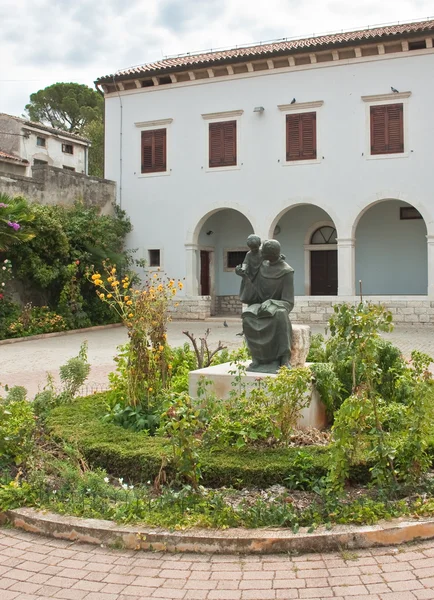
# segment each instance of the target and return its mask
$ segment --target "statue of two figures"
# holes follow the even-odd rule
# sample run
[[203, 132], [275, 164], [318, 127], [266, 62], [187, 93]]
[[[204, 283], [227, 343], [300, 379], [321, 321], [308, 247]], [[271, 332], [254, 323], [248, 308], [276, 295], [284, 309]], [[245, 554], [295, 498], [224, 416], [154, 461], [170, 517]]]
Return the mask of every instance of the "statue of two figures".
[[248, 251], [242, 265], [237, 266], [235, 270], [236, 274], [242, 277], [239, 298], [247, 307], [242, 314], [243, 332], [253, 360], [247, 369], [249, 371], [268, 373], [276, 373], [281, 366], [290, 365], [291, 353], [291, 324], [289, 315], [294, 305], [294, 270], [285, 262], [285, 258], [281, 253], [280, 243], [276, 240], [268, 240], [261, 243], [261, 239], [255, 235], [250, 235], [247, 240]]

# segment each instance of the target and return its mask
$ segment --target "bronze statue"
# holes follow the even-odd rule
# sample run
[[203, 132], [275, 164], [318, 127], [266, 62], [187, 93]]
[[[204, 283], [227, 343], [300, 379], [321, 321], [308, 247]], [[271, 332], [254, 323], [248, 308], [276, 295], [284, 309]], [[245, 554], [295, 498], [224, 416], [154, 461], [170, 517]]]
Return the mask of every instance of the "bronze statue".
[[[236, 267], [236, 273], [243, 278], [240, 290], [240, 300], [249, 306], [242, 312], [243, 332], [253, 360], [247, 370], [266, 373], [276, 373], [281, 366], [290, 364], [291, 332], [291, 323], [288, 316], [294, 305], [294, 271], [285, 261], [280, 251], [280, 243], [276, 240], [268, 240], [263, 243], [261, 248], [254, 252], [255, 259], [257, 252], [261, 252], [261, 263], [255, 275], [251, 278], [253, 271], [250, 266], [244, 267], [245, 260], [242, 266]], [[248, 262], [252, 259], [250, 255]]]

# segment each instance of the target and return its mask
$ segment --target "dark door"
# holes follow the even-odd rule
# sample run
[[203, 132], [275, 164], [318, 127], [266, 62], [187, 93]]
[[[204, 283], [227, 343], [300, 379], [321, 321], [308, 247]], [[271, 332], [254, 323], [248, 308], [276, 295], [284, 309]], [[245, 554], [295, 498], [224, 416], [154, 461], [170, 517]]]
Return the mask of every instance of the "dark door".
[[311, 295], [337, 295], [337, 285], [338, 281], [337, 272], [337, 250], [319, 250], [310, 252], [311, 260]]
[[210, 295], [210, 252], [206, 251], [200, 251], [200, 295], [205, 296]]

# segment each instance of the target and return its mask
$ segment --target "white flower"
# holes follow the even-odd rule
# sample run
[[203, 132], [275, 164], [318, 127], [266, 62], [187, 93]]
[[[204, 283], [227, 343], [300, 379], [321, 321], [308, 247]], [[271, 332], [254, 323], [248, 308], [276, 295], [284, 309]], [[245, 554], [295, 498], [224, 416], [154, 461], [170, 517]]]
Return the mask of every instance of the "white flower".
[[53, 490], [52, 493], [55, 494], [57, 493], [57, 490]]
[[130, 485], [129, 488], [130, 490], [134, 489], [134, 485]]
[[2, 270], [6, 270], [6, 267], [4, 266], [3, 265]]
[[129, 489], [128, 488], [128, 484], [122, 484], [122, 488], [125, 490]]
[[121, 486], [123, 482], [123, 478], [119, 478], [118, 480], [120, 485], [121, 483]]
[[4, 286], [5, 286], [5, 283], [3, 281], [1, 285]]
[[108, 477], [104, 477], [104, 482], [107, 483], [109, 482], [109, 478]]

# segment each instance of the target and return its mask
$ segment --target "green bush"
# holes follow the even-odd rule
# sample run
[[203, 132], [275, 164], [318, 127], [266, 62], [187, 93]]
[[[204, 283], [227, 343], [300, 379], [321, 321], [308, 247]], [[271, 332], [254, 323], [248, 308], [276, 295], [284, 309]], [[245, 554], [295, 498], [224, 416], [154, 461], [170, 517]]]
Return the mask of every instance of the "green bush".
[[[55, 408], [47, 417], [47, 425], [54, 438], [76, 444], [92, 466], [102, 468], [116, 477], [121, 477], [135, 482], [153, 480], [160, 472], [163, 456], [171, 456], [171, 447], [168, 440], [157, 436], [151, 437], [142, 432], [133, 432], [102, 420], [106, 411], [106, 393], [78, 399], [71, 404]], [[229, 486], [241, 487], [246, 486], [266, 487], [278, 483], [284, 484], [293, 473], [293, 467], [300, 464], [299, 449], [290, 447], [281, 449], [253, 448], [239, 450], [231, 448], [217, 451], [199, 450], [199, 456], [202, 473], [201, 483], [212, 487]], [[302, 451], [312, 458], [304, 474], [304, 478], [316, 482], [327, 473], [327, 449], [322, 447], [308, 447]], [[169, 478], [174, 476], [173, 467], [169, 464], [167, 468]]]
[[31, 404], [23, 397], [23, 388], [12, 388], [5, 400], [0, 398], [0, 465], [4, 466], [19, 465], [27, 459], [31, 452], [33, 445], [33, 435], [35, 428], [35, 420]]
[[50, 311], [47, 306], [37, 307], [27, 304], [23, 309], [21, 313], [15, 321], [10, 324], [7, 331], [9, 337], [24, 337], [34, 335], [63, 331], [67, 329], [67, 325], [63, 317], [54, 311]]

